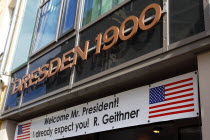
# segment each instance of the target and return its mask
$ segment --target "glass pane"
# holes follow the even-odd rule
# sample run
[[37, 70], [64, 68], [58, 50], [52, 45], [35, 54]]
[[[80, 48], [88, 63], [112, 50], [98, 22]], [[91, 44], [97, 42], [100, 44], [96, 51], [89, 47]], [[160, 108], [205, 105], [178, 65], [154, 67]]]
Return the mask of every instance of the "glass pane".
[[[20, 101], [21, 93], [23, 92], [18, 92], [18, 93], [13, 95], [12, 92], [13, 87], [13, 83], [11, 83], [10, 86], [7, 97], [7, 100], [5, 106], [5, 110], [7, 110], [15, 107], [19, 105]], [[23, 77], [26, 73], [26, 67], [23, 68], [13, 74], [12, 73], [12, 77], [13, 81], [16, 81], [14, 80], [19, 79]]]
[[60, 8], [61, 2], [61, 0], [51, 0], [43, 6], [40, 12], [40, 16], [39, 19], [38, 24], [35, 35], [34, 46], [33, 52], [37, 51], [38, 50], [46, 45], [55, 39], [57, 28], [58, 21]]
[[181, 139], [179, 140], [202, 140], [201, 131], [201, 127], [192, 126], [194, 127], [190, 127], [182, 128], [180, 130], [180, 137]]
[[71, 29], [74, 27], [75, 17], [76, 10], [77, 4], [77, 0], [67, 0], [66, 2], [66, 6], [64, 14], [64, 19], [61, 29], [61, 34], [62, 34]]
[[201, 135], [201, 129], [200, 122], [199, 118], [195, 118], [191, 119], [189, 118], [187, 119], [177, 120], [166, 122], [162, 122], [144, 125], [136, 126], [125, 128], [118, 129], [102, 132], [85, 135], [70, 138], [60, 139], [63, 140], [202, 140]]
[[169, 27], [170, 25], [170, 43], [174, 43], [175, 42], [186, 38], [199, 33], [205, 30], [204, 23], [203, 5], [203, 1], [201, 0], [169, 0], [169, 5], [170, 15], [169, 13], [170, 22]]
[[[84, 61], [79, 60], [76, 66], [75, 77], [75, 82], [79, 81], [83, 79], [91, 76], [119, 65], [129, 61], [143, 55], [163, 47], [162, 46], [162, 21], [160, 21], [155, 27], [151, 29], [146, 31], [142, 31], [139, 29], [137, 34], [130, 39], [126, 41], [117, 40], [119, 41], [115, 46], [110, 49], [106, 51], [102, 50], [100, 54], [94, 55], [95, 51], [89, 52], [88, 60]], [[154, 2], [153, 0], [146, 0], [148, 1], [140, 0], [136, 0], [129, 3], [125, 6], [116, 11], [112, 14], [104, 18], [93, 25], [89, 28], [84, 31], [80, 34], [80, 47], [84, 47], [85, 40], [90, 40], [90, 47], [92, 47], [96, 44], [95, 41], [95, 37], [100, 33], [104, 33], [109, 27], [114, 26], [120, 27], [121, 23], [130, 15], [134, 15], [138, 17], [145, 7]], [[162, 0], [156, 0], [156, 3], [162, 5]], [[153, 11], [152, 11], [148, 13], [147, 12], [147, 16], [152, 15]], [[131, 24], [127, 26], [132, 26]]]
[[[31, 45], [31, 41], [35, 24], [36, 20], [36, 17], [39, 6], [39, 1], [35, 0], [28, 0], [27, 3], [24, 15], [23, 20], [21, 27], [21, 29], [19, 35], [18, 41], [16, 46], [16, 50], [12, 67], [12, 71], [13, 70], [17, 68], [26, 62], [27, 62], [29, 54], [30, 47]], [[23, 52], [25, 53], [22, 53]]]
[[83, 24], [82, 24], [83, 26], [94, 20], [105, 13], [111, 9], [115, 6], [119, 4], [125, 0], [85, 0], [85, 6], [83, 14]]
[[[174, 127], [170, 124], [165, 123], [164, 125], [150, 125], [144, 126], [134, 127], [123, 129], [118, 130], [114, 131], [106, 132], [99, 134], [99, 140], [136, 140], [178, 140], [178, 134], [176, 128]], [[161, 129], [160, 132], [161, 133], [156, 133], [152, 132], [156, 129]]]
[[[37, 98], [56, 90], [69, 85], [71, 70], [72, 69], [66, 69], [65, 71], [59, 72], [55, 75], [49, 78], [48, 78], [41, 82], [25, 90], [24, 93], [23, 103], [25, 103], [29, 101]], [[74, 47], [75, 39], [76, 38], [74, 38], [70, 40], [65, 42], [65, 43], [58, 47], [54, 49], [40, 58], [30, 64], [29, 69], [29, 73], [30, 73], [39, 67], [41, 67], [45, 64], [49, 64], [51, 60], [52, 60], [57, 57], [62, 58], [62, 55], [69, 50], [70, 50]]]

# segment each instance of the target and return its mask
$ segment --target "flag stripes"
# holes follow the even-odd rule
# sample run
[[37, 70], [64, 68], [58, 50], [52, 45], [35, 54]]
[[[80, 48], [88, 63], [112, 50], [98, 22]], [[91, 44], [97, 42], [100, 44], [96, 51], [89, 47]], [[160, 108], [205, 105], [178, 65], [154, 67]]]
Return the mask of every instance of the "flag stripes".
[[15, 140], [30, 140], [30, 131], [31, 123], [25, 123], [27, 124], [18, 125], [18, 132], [17, 139]]
[[193, 78], [186, 78], [188, 79], [184, 79], [180, 80], [160, 86], [152, 88], [150, 88], [149, 103], [149, 118], [153, 118], [171, 115], [179, 114], [183, 113], [192, 112], [195, 110], [194, 107], [195, 106], [194, 101], [194, 97]]

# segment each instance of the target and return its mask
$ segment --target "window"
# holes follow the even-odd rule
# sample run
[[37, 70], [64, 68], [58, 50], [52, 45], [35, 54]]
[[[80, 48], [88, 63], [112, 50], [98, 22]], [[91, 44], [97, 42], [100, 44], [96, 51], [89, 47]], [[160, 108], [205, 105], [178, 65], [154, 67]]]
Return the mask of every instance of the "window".
[[[12, 71], [17, 68], [21, 66], [23, 64], [27, 62], [29, 56], [29, 52], [32, 38], [33, 34], [34, 26], [35, 28], [36, 17], [39, 6], [39, 1], [34, 1], [28, 0], [25, 9], [26, 7], [23, 17], [23, 19], [20, 31], [18, 40], [16, 45], [16, 49], [15, 53], [12, 67]], [[23, 52], [25, 53], [22, 53]]]
[[83, 26], [94, 20], [108, 11], [117, 5], [124, 1], [125, 0], [85, 0], [85, 6], [83, 16], [83, 22], [82, 24]]
[[[34, 35], [33, 44], [33, 48], [32, 53], [36, 52], [42, 48], [48, 45], [54, 41], [55, 41], [57, 34], [62, 35], [73, 29], [74, 29], [74, 25], [76, 12], [77, 4], [77, 0], [47, 0], [49, 1], [44, 0], [43, 3], [43, 5], [41, 6], [38, 19], [37, 24]], [[59, 20], [60, 16], [60, 11], [62, 11], [61, 21]], [[59, 26], [59, 30], [58, 28]]]
[[169, 0], [169, 17], [170, 21], [169, 25], [170, 33], [170, 43], [173, 43], [177, 41], [182, 40], [188, 37], [195, 35], [204, 31], [205, 30], [204, 23], [203, 3], [203, 1], [201, 0]]
[[61, 0], [53, 0], [46, 2], [42, 8], [41, 6], [39, 17], [37, 26], [35, 32], [34, 37], [33, 52], [35, 52], [39, 50], [51, 42], [55, 40], [56, 35], [57, 31], [57, 27], [58, 23], [60, 10], [61, 4]]
[[[55, 75], [51, 77], [47, 78], [41, 82], [40, 82], [34, 86], [27, 88], [29, 89], [24, 90], [23, 100], [23, 103], [25, 103], [32, 100], [45, 95], [53, 91], [55, 91], [64, 87], [68, 86], [70, 81], [71, 69], [66, 69], [65, 71], [59, 72]], [[41, 67], [45, 64], [49, 64], [51, 60], [52, 60], [57, 57], [62, 58], [62, 55], [66, 52], [73, 48], [74, 46], [75, 41], [75, 37], [73, 37], [73, 38], [69, 40], [57, 47], [51, 51], [47, 53], [38, 59], [29, 64], [29, 68], [28, 73], [33, 73], [31, 72], [38, 68], [36, 67]], [[39, 76], [41, 76], [40, 74]]]
[[18, 93], [13, 95], [12, 92], [14, 82], [18, 79], [22, 78], [26, 73], [27, 68], [26, 66], [24, 67], [21, 69], [20, 69], [14, 73], [13, 73], [11, 77], [12, 79], [12, 81], [9, 88], [8, 92], [5, 106], [5, 110], [8, 110], [18, 106], [20, 104], [21, 100], [21, 96], [22, 92], [18, 92]]
[[74, 28], [75, 16], [76, 10], [77, 0], [67, 0], [65, 5], [65, 9], [63, 17], [63, 21], [61, 27], [61, 35]]
[[[95, 56], [94, 51], [88, 53], [88, 57], [86, 61], [82, 61], [81, 59], [78, 59], [78, 63], [75, 67], [75, 82], [77, 82], [94, 75], [122, 64], [156, 50], [162, 48], [163, 44], [162, 20], [152, 29], [147, 31], [143, 31], [139, 30], [134, 37], [128, 40], [124, 41], [119, 40], [114, 47], [107, 51], [101, 51], [101, 53]], [[91, 26], [80, 33], [80, 41], [79, 46], [84, 47], [86, 40], [90, 40], [90, 48], [95, 45], [95, 40], [96, 36], [100, 33], [104, 33], [109, 27], [114, 26], [120, 27], [121, 23], [128, 17], [132, 15], [138, 17], [145, 7], [146, 7], [150, 4], [154, 3], [154, 0], [148, 0], [144, 1], [138, 0], [133, 0], [110, 14]], [[164, 1], [160, 0], [156, 0], [156, 4], [157, 3], [162, 6]], [[153, 16], [153, 11], [147, 13], [147, 16]], [[107, 0], [101, 0], [104, 2]], [[126, 26], [132, 26], [132, 24]], [[86, 1], [90, 2], [89, 0]], [[111, 0], [108, 1], [111, 2]]]

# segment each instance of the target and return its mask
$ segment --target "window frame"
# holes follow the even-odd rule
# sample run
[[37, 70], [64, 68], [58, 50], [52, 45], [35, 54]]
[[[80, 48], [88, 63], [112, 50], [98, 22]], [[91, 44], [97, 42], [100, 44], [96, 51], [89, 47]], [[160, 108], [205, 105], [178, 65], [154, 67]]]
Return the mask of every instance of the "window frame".
[[74, 24], [73, 27], [62, 33], [62, 29], [65, 18], [64, 12], [65, 13], [67, 9], [67, 0], [62, 0], [64, 1], [63, 4], [63, 9], [61, 13], [61, 20], [59, 29], [59, 33], [58, 34], [59, 38], [61, 38], [65, 36], [70, 33], [75, 32], [76, 26], [76, 22], [78, 21], [76, 21], [78, 14], [77, 9], [78, 11], [78, 3], [80, 3], [76, 0], [76, 8], [74, 20]]
[[[198, 40], [204, 38], [209, 35], [210, 35], [210, 19], [207, 17], [210, 17], [210, 12], [209, 14], [210, 8], [209, 4], [206, 0], [202, 0], [203, 2], [203, 12], [204, 16], [203, 14], [204, 20], [204, 29], [205, 27], [204, 31], [203, 31], [199, 33], [188, 37], [181, 40], [175, 41], [177, 42], [170, 43], [169, 30], [170, 19], [169, 18], [169, 14], [167, 16], [167, 37], [166, 35], [167, 41], [167, 47], [166, 51], [174, 50], [175, 49], [181, 47]], [[169, 13], [169, 0], [164, 0], [167, 2], [167, 6], [168, 12]], [[207, 8], [208, 8], [208, 10], [204, 10]]]
[[[60, 34], [61, 30], [61, 26], [63, 21], [64, 21], [64, 16], [63, 14], [65, 11], [66, 10], [65, 5], [67, 1], [65, 0], [60, 0], [61, 2], [60, 9], [58, 15], [58, 22], [56, 28], [55, 38], [51, 41], [45, 45], [43, 46], [39, 49], [35, 51], [34, 50], [36, 38], [37, 34], [36, 31], [38, 27], [40, 16], [41, 11], [44, 6], [49, 2], [53, 0], [42, 0], [39, 8], [37, 14], [38, 12], [36, 22], [34, 30], [33, 35], [31, 46], [30, 53], [30, 58], [34, 57], [35, 56], [41, 52], [47, 49], [48, 48], [50, 48], [50, 46], [56, 44], [58, 41], [59, 40], [66, 35], [71, 32], [73, 35], [75, 31], [76, 20], [77, 14], [75, 11], [75, 17], [73, 29], [68, 30], [68, 31], [63, 34]], [[78, 3], [77, 1], [76, 8], [76, 12], [78, 9]]]

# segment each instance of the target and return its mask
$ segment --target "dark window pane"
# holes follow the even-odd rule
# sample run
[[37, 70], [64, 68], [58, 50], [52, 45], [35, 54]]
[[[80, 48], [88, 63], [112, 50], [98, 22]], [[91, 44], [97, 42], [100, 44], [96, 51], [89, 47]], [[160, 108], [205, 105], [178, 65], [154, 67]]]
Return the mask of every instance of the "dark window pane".
[[196, 126], [192, 127], [182, 128], [180, 130], [180, 140], [202, 140], [201, 131], [201, 127], [197, 127]]
[[110, 10], [115, 6], [119, 4], [125, 0], [85, 0], [85, 6], [83, 14], [83, 25], [85, 25], [94, 20], [105, 13]]
[[169, 22], [170, 30], [170, 43], [174, 43], [175, 42], [186, 38], [199, 33], [205, 30], [204, 23], [203, 5], [203, 1], [201, 0], [169, 0], [169, 10], [170, 24]]
[[22, 92], [19, 92], [13, 95], [12, 92], [13, 87], [13, 83], [16, 79], [21, 79], [26, 73], [26, 67], [23, 68], [13, 74], [12, 75], [13, 82], [11, 83], [10, 86], [7, 97], [6, 105], [5, 106], [5, 110], [7, 110], [15, 107], [19, 105], [20, 101], [20, 99]]
[[[107, 131], [95, 133], [87, 135], [84, 135], [62, 139], [60, 140], [202, 140], [201, 135], [200, 119], [198, 118], [187, 118], [189, 119], [184, 119], [171, 121], [155, 123], [145, 125], [135, 126], [124, 128]], [[113, 126], [115, 125], [113, 122]]]
[[[99, 140], [178, 140], [178, 134], [176, 128], [171, 125], [166, 123], [167, 124], [161, 125], [151, 125], [134, 127], [128, 128], [112, 131], [106, 132], [99, 134]], [[155, 133], [152, 131], [156, 130], [157, 129], [161, 132], [159, 133]]]
[[89, 135], [84, 135], [73, 137], [62, 139], [60, 140], [98, 140], [96, 136], [94, 135], [96, 134], [87, 134]]
[[67, 0], [65, 5], [66, 7], [65, 6], [64, 18], [63, 16], [64, 20], [62, 24], [61, 30], [61, 34], [62, 34], [71, 29], [74, 27], [75, 18], [75, 14], [77, 5], [77, 0]]
[[51, 0], [43, 6], [40, 12], [40, 16], [38, 20], [38, 26], [35, 33], [34, 47], [33, 52], [37, 51], [38, 50], [46, 45], [55, 39], [55, 35], [56, 35], [58, 21], [60, 8], [61, 2], [61, 0]]
[[[31, 87], [30, 87], [24, 91], [24, 95], [23, 102], [24, 103], [37, 98], [51, 92], [63, 87], [69, 85], [71, 71], [70, 69], [66, 69], [65, 71], [59, 72], [55, 75], [49, 78], [48, 78], [41, 82]], [[75, 40], [74, 38], [70, 40], [65, 42], [65, 43], [51, 51], [37, 60], [33, 62], [30, 64], [29, 73], [30, 73], [39, 67], [43, 66], [45, 64], [49, 64], [51, 60], [52, 60], [57, 57], [62, 58], [62, 55], [69, 50], [71, 50], [74, 46]]]
[[[76, 82], [88, 77], [109, 69], [133, 59], [163, 47], [162, 46], [162, 21], [160, 21], [155, 27], [151, 29], [146, 31], [142, 31], [139, 29], [137, 34], [130, 39], [126, 41], [122, 41], [119, 39], [117, 44], [113, 47], [107, 51], [102, 50], [100, 54], [95, 55], [95, 50], [89, 53], [88, 60], [84, 61], [78, 60], [79, 61], [76, 66], [75, 80]], [[139, 16], [145, 7], [154, 2], [153, 0], [149, 0], [145, 1], [134, 0], [126, 5], [93, 25], [89, 28], [83, 31], [80, 35], [80, 46], [83, 47], [86, 40], [90, 40], [90, 47], [92, 47], [96, 44], [95, 41], [95, 37], [100, 33], [104, 33], [109, 27], [114, 26], [120, 27], [121, 23], [129, 16], [132, 15]], [[156, 3], [162, 5], [162, 0], [157, 0]], [[147, 16], [154, 12], [152, 11], [147, 13]], [[130, 24], [126, 28], [133, 26], [134, 25]]]
[[30, 47], [31, 45], [31, 41], [35, 24], [36, 20], [36, 17], [39, 6], [39, 1], [35, 0], [28, 0], [26, 6], [22, 23], [21, 28], [19, 35], [18, 42], [17, 42], [15, 55], [12, 67], [12, 71], [13, 70], [17, 68], [23, 64], [27, 62], [29, 54]]

